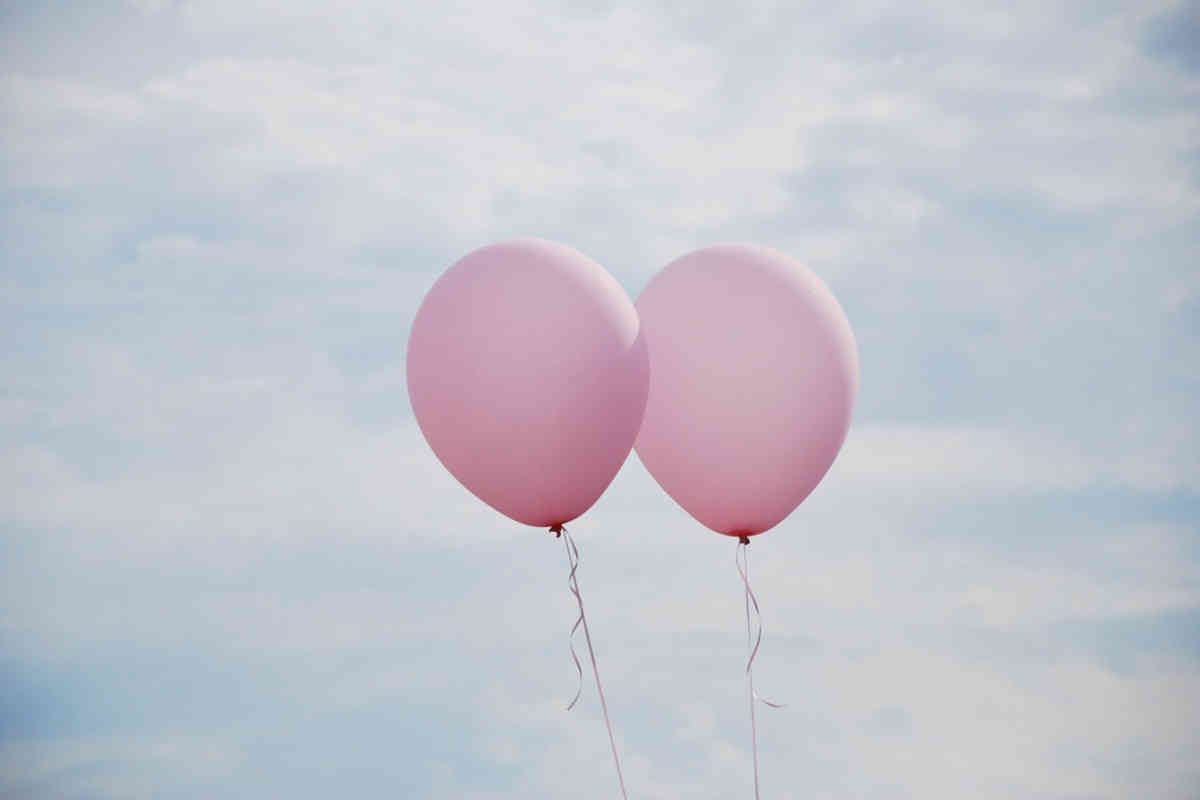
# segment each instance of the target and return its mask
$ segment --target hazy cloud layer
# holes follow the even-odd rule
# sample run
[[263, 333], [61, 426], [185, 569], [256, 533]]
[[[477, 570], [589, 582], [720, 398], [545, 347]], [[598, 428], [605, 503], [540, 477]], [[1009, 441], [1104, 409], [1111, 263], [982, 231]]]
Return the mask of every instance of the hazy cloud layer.
[[[411, 9], [388, 3], [138, 1], [7, 7], [0, 12], [0, 223], [4, 333], [0, 348], [0, 796], [53, 798], [406, 796], [414, 798], [613, 797], [616, 789], [593, 688], [571, 714], [561, 708], [575, 690], [565, 636], [573, 618], [560, 542], [496, 516], [445, 475], [419, 435], [404, 390], [407, 328], [424, 292], [452, 260], [493, 239], [532, 234], [568, 242], [605, 264], [634, 296], [667, 260], [717, 240], [755, 240], [801, 256], [831, 283], [854, 325], [864, 366], [861, 402], [847, 447], [819, 491], [750, 550], [768, 632], [756, 672], [760, 690], [789, 707], [759, 714], [764, 798], [1194, 798], [1200, 783], [1200, 428], [1195, 424], [1200, 336], [1200, 92], [1194, 3], [848, 4], [515, 3]], [[750, 789], [740, 596], [731, 543], [692, 522], [632, 458], [605, 497], [578, 525], [582, 578], [633, 798], [748, 797]]]

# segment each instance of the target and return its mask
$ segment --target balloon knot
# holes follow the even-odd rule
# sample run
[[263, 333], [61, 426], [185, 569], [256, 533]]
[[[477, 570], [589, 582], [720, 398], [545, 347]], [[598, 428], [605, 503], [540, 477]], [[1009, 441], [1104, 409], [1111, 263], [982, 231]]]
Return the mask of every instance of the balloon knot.
[[749, 545], [750, 541], [748, 536], [743, 535], [739, 537], [739, 543], [742, 545]]
[[554, 533], [556, 538], [560, 538], [564, 530], [564, 526], [561, 524], [554, 524], [549, 529], [550, 533]]

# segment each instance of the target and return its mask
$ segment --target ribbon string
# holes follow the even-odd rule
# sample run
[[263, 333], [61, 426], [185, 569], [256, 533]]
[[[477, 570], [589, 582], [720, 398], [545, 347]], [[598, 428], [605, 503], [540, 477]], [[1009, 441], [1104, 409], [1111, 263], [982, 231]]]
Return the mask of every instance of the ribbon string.
[[569, 637], [570, 651], [578, 673], [579, 683], [575, 696], [567, 707], [569, 711], [575, 706], [580, 697], [582, 689], [582, 668], [574, 646], [574, 637], [577, 630], [582, 627], [594, 676], [620, 787], [623, 798], [628, 799], [609, 715], [596, 660], [578, 581], [579, 553], [577, 546], [564, 526], [555, 526], [550, 530], [563, 538], [567, 554], [569, 567], [568, 588], [576, 600], [580, 614], [572, 627]]
[[[744, 586], [748, 657], [745, 670], [748, 681], [749, 709], [750, 715], [755, 799], [759, 800], [759, 784], [755, 701], [761, 702], [771, 708], [781, 708], [785, 706], [770, 701], [759, 695], [755, 689], [752, 668], [761, 643], [763, 630], [761, 613], [759, 605], [750, 583], [749, 576], [748, 551], [749, 539], [744, 536], [739, 539], [735, 556], [735, 562]], [[751, 622], [751, 608], [754, 612], [754, 627]]]
[[570, 571], [568, 581], [568, 587], [577, 600], [580, 612], [571, 629], [568, 639], [570, 653], [577, 672], [577, 689], [573, 698], [566, 707], [567, 712], [572, 710], [577, 703], [581, 696], [583, 685], [583, 672], [581, 663], [576, 651], [574, 641], [575, 634], [584, 623], [585, 618], [583, 611], [582, 599], [578, 589], [578, 584], [576, 574], [578, 567], [578, 551], [574, 548], [571, 539], [567, 537], [566, 542]]

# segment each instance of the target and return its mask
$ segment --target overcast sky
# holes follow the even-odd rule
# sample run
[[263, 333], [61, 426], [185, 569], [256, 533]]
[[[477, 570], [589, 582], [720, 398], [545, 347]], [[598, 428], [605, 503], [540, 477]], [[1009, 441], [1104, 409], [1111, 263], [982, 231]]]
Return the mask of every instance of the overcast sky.
[[[821, 486], [791, 517], [749, 548], [767, 633], [755, 670], [759, 690], [789, 707], [758, 714], [763, 798], [1152, 798], [1200, 798], [1200, 6], [1151, 0], [888, 3], [610, 3], [605, 0], [416, 4], [298, 0], [0, 2], [0, 366], [0, 798], [613, 798], [619, 796], [593, 686], [568, 714], [575, 678], [565, 639], [574, 615], [561, 542], [492, 512], [444, 473], [415, 427], [403, 382], [407, 330], [425, 290], [457, 257], [493, 240], [530, 235], [566, 242], [602, 263], [634, 298], [663, 264], [689, 250], [724, 240], [761, 242], [801, 258], [830, 283], [856, 330], [862, 363], [861, 399], [845, 450]], [[658, 490], [634, 455], [596, 507], [573, 526], [583, 555], [580, 576], [632, 799], [752, 797], [742, 662], [744, 629], [733, 542], [703, 529]]]

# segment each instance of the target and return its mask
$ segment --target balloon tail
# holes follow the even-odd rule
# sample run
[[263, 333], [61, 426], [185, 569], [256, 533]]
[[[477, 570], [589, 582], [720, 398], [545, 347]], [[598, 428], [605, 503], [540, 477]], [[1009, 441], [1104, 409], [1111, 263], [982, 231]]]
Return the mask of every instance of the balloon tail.
[[574, 635], [582, 626], [611, 748], [622, 797], [628, 800], [610, 719], [598, 669], [577, 576], [579, 564], [579, 550], [564, 526], [557, 525], [550, 529], [564, 540], [570, 570], [568, 582], [569, 589], [576, 600], [579, 610], [579, 615], [571, 631], [569, 639], [571, 654], [579, 675], [579, 688], [566, 710], [572, 709], [579, 699], [582, 689], [582, 668], [574, 647]]
[[[752, 667], [762, 641], [762, 622], [760, 608], [749, 579], [748, 552], [749, 538], [744, 536], [739, 539], [735, 557], [735, 562], [744, 586], [748, 657], [745, 670], [747, 674], [755, 796], [759, 800], [759, 784], [755, 701], [761, 702], [772, 708], [781, 708], [785, 706], [770, 701], [760, 696], [755, 690]], [[754, 624], [752, 627], [751, 608], [754, 613]]]

